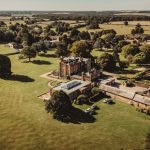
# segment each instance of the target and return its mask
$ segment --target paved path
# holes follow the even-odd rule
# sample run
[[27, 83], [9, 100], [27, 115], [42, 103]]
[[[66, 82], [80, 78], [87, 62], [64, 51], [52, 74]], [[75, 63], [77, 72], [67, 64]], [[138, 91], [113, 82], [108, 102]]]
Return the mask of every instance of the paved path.
[[46, 73], [42, 75], [40, 75], [40, 77], [54, 81], [62, 82], [66, 82], [68, 81], [64, 79], [54, 78], [56, 77], [52, 77], [49, 75], [53, 72], [49, 72], [47, 73]]
[[49, 100], [51, 97], [50, 92], [48, 92], [43, 94], [37, 97], [40, 99], [43, 100]]

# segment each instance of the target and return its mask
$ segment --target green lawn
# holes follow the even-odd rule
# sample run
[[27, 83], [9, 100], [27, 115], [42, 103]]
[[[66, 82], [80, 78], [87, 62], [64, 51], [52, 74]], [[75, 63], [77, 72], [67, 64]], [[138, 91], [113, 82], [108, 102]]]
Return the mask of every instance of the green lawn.
[[4, 46], [4, 44], [0, 44], [0, 54], [8, 54], [16, 52], [16, 50], [9, 48], [9, 46], [5, 44]]
[[[95, 123], [68, 124], [62, 123], [52, 119], [50, 115], [45, 112], [44, 107], [44, 103], [36, 97], [47, 91], [48, 91], [47, 80], [39, 77], [42, 74], [50, 71], [58, 67], [58, 59], [50, 57], [37, 57], [36, 60], [42, 60], [46, 62], [51, 62], [51, 64], [44, 64], [22, 63], [18, 59], [18, 55], [9, 55], [12, 62], [12, 71], [17, 75], [14, 80], [4, 80], [0, 79], [0, 149], [5, 150], [15, 149], [16, 150], [38, 150], [36, 149], [45, 150], [54, 150], [58, 149], [63, 150], [104, 150], [119, 150], [123, 148], [126, 150], [137, 149], [142, 148], [144, 144], [144, 139], [150, 125], [150, 118], [144, 114], [135, 111], [135, 108], [123, 103], [116, 101], [116, 104], [111, 106], [99, 102], [98, 105], [101, 109], [97, 111], [99, 113], [94, 117], [97, 119]], [[0, 44], [0, 53], [6, 54], [12, 52], [12, 50]], [[84, 109], [89, 106], [82, 106], [79, 108]], [[27, 81], [29, 82], [23, 82], [22, 78]], [[55, 51], [50, 51], [49, 54], [51, 54]]]
[[113, 52], [112, 51], [114, 50], [111, 49], [105, 50], [93, 49], [91, 54], [93, 54], [91, 55], [95, 57], [99, 57], [102, 56], [100, 55], [104, 53], [108, 53], [112, 54]]

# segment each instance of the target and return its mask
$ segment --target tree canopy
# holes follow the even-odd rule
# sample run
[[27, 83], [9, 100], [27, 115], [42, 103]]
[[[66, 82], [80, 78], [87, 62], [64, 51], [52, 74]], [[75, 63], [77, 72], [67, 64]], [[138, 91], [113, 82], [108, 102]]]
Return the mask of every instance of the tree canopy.
[[36, 51], [30, 47], [25, 47], [20, 53], [19, 59], [24, 59], [28, 58], [30, 63], [31, 59], [31, 58], [35, 58], [36, 56]]
[[134, 56], [133, 61], [135, 63], [139, 64], [146, 63], [144, 64], [149, 63], [150, 63], [150, 45], [146, 44], [144, 46], [143, 44], [140, 48], [140, 52]]
[[53, 92], [52, 96], [51, 94], [51, 98], [50, 100], [46, 102], [45, 108], [47, 112], [52, 114], [54, 118], [59, 120], [61, 121], [67, 117], [69, 112], [70, 112], [72, 108], [72, 104], [67, 94], [61, 90], [62, 91], [57, 91]]
[[8, 76], [11, 75], [12, 71], [11, 73], [11, 62], [9, 58], [10, 57], [8, 57], [4, 55], [1, 55], [0, 53], [0, 77]]
[[87, 58], [91, 56], [90, 54], [92, 50], [92, 45], [86, 41], [82, 40], [83, 41], [77, 41], [73, 43], [70, 49], [70, 50], [74, 55], [83, 57]]
[[97, 63], [99, 64], [101, 68], [107, 71], [111, 71], [115, 69], [116, 65], [116, 61], [115, 61], [113, 56], [111, 54], [107, 53], [103, 53], [100, 57], [97, 58]]
[[59, 43], [57, 46], [56, 55], [60, 57], [61, 56], [68, 56], [69, 52], [67, 46], [63, 43]]
[[138, 53], [139, 53], [139, 49], [137, 45], [133, 44], [131, 44], [124, 46], [122, 49], [122, 55], [126, 58], [130, 55], [134, 56], [135, 55]]
[[144, 30], [139, 23], [138, 23], [135, 28], [131, 30], [131, 34], [134, 34], [132, 35], [136, 34], [140, 34], [144, 33]]

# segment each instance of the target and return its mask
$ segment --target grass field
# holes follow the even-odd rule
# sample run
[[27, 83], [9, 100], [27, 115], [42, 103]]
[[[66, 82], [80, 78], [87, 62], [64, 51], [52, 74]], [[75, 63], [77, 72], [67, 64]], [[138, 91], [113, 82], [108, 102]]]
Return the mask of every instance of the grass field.
[[[131, 26], [129, 25], [134, 25], [134, 26], [138, 24], [139, 23], [143, 26], [150, 26], [150, 21], [128, 21], [128, 25]], [[117, 24], [124, 25], [124, 22], [122, 21], [113, 21], [115, 22], [111, 22], [111, 24]]]
[[[122, 22], [114, 22], [111, 24], [100, 24], [100, 29], [93, 29], [95, 30], [91, 29], [87, 30], [86, 27], [81, 28], [78, 30], [83, 31], [95, 32], [98, 31], [96, 32], [103, 30], [110, 29], [114, 29], [117, 33], [118, 35], [131, 34], [131, 30], [135, 28], [135, 24], [130, 24], [127, 26], [123, 25]], [[144, 30], [144, 34], [150, 34], [150, 25], [146, 25], [148, 26], [142, 26]]]
[[[144, 114], [135, 111], [135, 108], [123, 103], [116, 101], [116, 105], [109, 106], [100, 102], [97, 104], [101, 109], [97, 111], [99, 113], [94, 117], [97, 119], [96, 122], [90, 123], [73, 124], [73, 123], [68, 124], [62, 123], [52, 119], [50, 115], [45, 112], [44, 107], [44, 103], [37, 98], [37, 96], [47, 91], [48, 91], [47, 80], [39, 77], [42, 74], [57, 68], [58, 64], [58, 59], [50, 57], [37, 57], [36, 60], [42, 60], [44, 64], [22, 63], [18, 59], [18, 55], [9, 55], [12, 62], [12, 70], [15, 75], [13, 80], [4, 80], [0, 79], [0, 149], [3, 150], [38, 150], [36, 149], [45, 150], [57, 150], [55, 149], [64, 150], [100, 150], [119, 150], [123, 147], [125, 150], [138, 149], [143, 148], [144, 143], [144, 139], [150, 125], [150, 118]], [[0, 45], [0, 54], [5, 54], [10, 53], [13, 51], [4, 45]], [[85, 105], [80, 107], [82, 109], [89, 107]], [[47, 53], [51, 54], [55, 51], [50, 51]], [[52, 62], [49, 65], [44, 62]]]

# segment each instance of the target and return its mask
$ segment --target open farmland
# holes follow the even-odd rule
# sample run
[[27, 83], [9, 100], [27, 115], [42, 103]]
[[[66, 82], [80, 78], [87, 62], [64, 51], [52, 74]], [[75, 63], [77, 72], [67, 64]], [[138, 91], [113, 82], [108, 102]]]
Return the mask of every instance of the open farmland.
[[128, 15], [135, 16], [150, 16], [150, 13], [135, 13], [131, 12], [133, 13], [127, 12], [123, 13], [118, 13], [114, 15], [120, 16], [124, 16], [125, 15], [130, 16]]
[[[110, 29], [114, 29], [117, 33], [119, 35], [127, 34], [131, 34], [131, 30], [134, 29], [136, 24], [140, 22], [137, 21], [129, 22], [129, 25], [127, 26], [124, 25], [123, 22], [119, 21], [121, 22], [112, 22], [109, 24], [102, 24], [98, 25], [100, 26], [100, 29], [94, 29], [96, 30], [91, 29], [87, 30], [90, 32], [94, 32], [98, 31], [96, 32], [103, 30]], [[150, 34], [150, 22], [147, 22], [143, 21], [145, 22], [140, 21], [141, 26], [142, 25], [144, 26], [142, 26], [144, 30], [144, 34]], [[84, 27], [82, 28], [78, 29], [81, 31], [87, 31], [86, 27]]]
[[[120, 21], [116, 21], [114, 22], [110, 22], [110, 24], [100, 24], [100, 29], [86, 29], [86, 27], [79, 28], [80, 31], [99, 32], [98, 31], [110, 29], [114, 29], [117, 33], [119, 35], [127, 34], [131, 34], [131, 30], [134, 29], [136, 24], [140, 23], [142, 26], [144, 30], [144, 34], [150, 34], [150, 22], [148, 21], [128, 21], [129, 25], [127, 26], [124, 25], [124, 22]], [[13, 24], [18, 23], [22, 24], [25, 22], [21, 20], [19, 20], [15, 21], [10, 21], [10, 17], [0, 17], [0, 21], [4, 21], [8, 26], [10, 23], [11, 22]], [[59, 20], [63, 22], [69, 23], [71, 27], [75, 27], [73, 26], [80, 24], [85, 24], [85, 22], [83, 20], [78, 22], [77, 24], [75, 20]], [[39, 25], [40, 26], [45, 27], [53, 22], [54, 21], [50, 21], [46, 20], [42, 22], [35, 23], [35, 25]], [[54, 28], [53, 28], [54, 30], [56, 29]]]
[[[138, 24], [139, 23], [143, 26], [150, 26], [150, 21], [128, 21], [129, 26], [133, 26], [132, 25], [134, 26]], [[114, 22], [110, 22], [110, 23], [115, 25], [119, 24], [120, 25], [124, 25], [124, 22], [122, 21], [116, 21]]]

